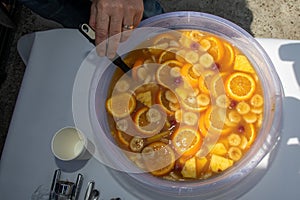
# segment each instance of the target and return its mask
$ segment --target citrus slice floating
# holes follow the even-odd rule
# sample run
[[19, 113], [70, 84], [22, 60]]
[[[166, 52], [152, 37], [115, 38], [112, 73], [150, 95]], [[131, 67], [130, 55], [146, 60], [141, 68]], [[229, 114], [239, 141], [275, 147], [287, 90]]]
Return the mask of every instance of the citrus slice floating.
[[216, 72], [209, 70], [207, 70], [203, 72], [199, 78], [199, 87], [200, 91], [208, 95], [210, 95], [210, 90], [209, 86], [212, 80], [212, 79], [216, 73]]
[[154, 37], [153, 42], [154, 46], [155, 45], [163, 43], [168, 43], [172, 40], [176, 40], [176, 38], [174, 34], [168, 33], [164, 33], [166, 34], [160, 34]]
[[141, 133], [144, 135], [149, 136], [159, 133], [163, 126], [165, 122], [164, 121], [164, 117], [163, 112], [155, 108], [153, 108], [143, 107], [136, 111], [136, 112], [133, 117], [133, 120], [135, 124], [136, 129]]
[[175, 150], [179, 155], [186, 156], [190, 156], [196, 154], [196, 153], [199, 149], [201, 145], [202, 141], [200, 133], [194, 128], [188, 127], [180, 127], [173, 133], [172, 138], [172, 143]]
[[199, 76], [198, 76], [194, 73], [192, 67], [193, 69], [193, 65], [188, 63], [184, 65], [183, 64], [183, 68], [182, 66], [180, 73], [181, 72], [182, 77], [184, 77], [187, 82], [194, 88], [198, 86], [199, 82]]
[[115, 95], [114, 95], [106, 101], [106, 107], [109, 113], [113, 116], [118, 118], [122, 118], [127, 116], [131, 114], [134, 110], [136, 106], [136, 100], [133, 95], [132, 95], [128, 93], [123, 93]]
[[153, 46], [149, 47], [148, 50], [152, 55], [156, 55], [157, 56], [167, 49], [170, 45], [170, 42], [175, 40], [176, 42], [176, 38], [174, 34], [166, 33], [164, 34], [160, 34], [154, 37], [153, 40]]
[[175, 84], [181, 84], [181, 77], [172, 77], [171, 74], [172, 74], [171, 71], [172, 68], [181, 68], [183, 65], [184, 64], [176, 60], [169, 60], [159, 66], [156, 72], [156, 79], [159, 84], [167, 88], [168, 88], [174, 85]]
[[216, 37], [210, 36], [206, 37], [203, 38], [206, 39], [210, 42], [210, 46], [211, 45], [209, 49], [207, 50], [210, 55], [213, 56], [215, 62], [219, 63], [223, 57], [224, 55], [224, 46], [221, 40]]
[[132, 76], [134, 80], [138, 80], [138, 74], [137, 76], [138, 72], [138, 68], [139, 68], [143, 65], [144, 61], [144, 59], [140, 59], [142, 58], [138, 59], [134, 62], [131, 72], [132, 70]]
[[164, 175], [168, 173], [174, 168], [175, 160], [175, 154], [171, 147], [166, 144], [162, 142], [154, 142], [146, 146], [142, 151], [142, 156], [145, 163], [146, 167], [150, 173], [156, 176], [160, 176]]
[[189, 37], [194, 41], [200, 41], [201, 39], [204, 35], [203, 33], [197, 30], [193, 30], [189, 32]]
[[202, 94], [201, 94], [197, 96], [187, 96], [187, 98], [183, 99], [180, 102], [182, 106], [186, 109], [190, 111], [197, 112], [201, 112], [205, 110], [209, 104], [210, 103], [210, 99], [208, 95]]
[[201, 136], [206, 137], [208, 133], [208, 131], [205, 125], [205, 117], [204, 115], [200, 115], [200, 117], [198, 123], [198, 128], [200, 132]]
[[172, 47], [167, 49], [161, 53], [158, 59], [158, 63], [162, 64], [163, 63], [170, 60], [175, 60], [176, 58], [176, 53], [179, 49], [180, 48]]
[[236, 72], [232, 74], [226, 79], [225, 85], [225, 89], [229, 97], [230, 97], [234, 100], [241, 101], [249, 99], [252, 97], [255, 91], [256, 85], [255, 81], [251, 75], [246, 73], [240, 72]]
[[[157, 95], [157, 102], [168, 115], [174, 115], [174, 110], [173, 112], [171, 108], [170, 107], [170, 101], [166, 98], [166, 94], [168, 94], [167, 91], [170, 92], [172, 91], [168, 90], [159, 90], [158, 94]], [[174, 95], [176, 99], [177, 101], [177, 99], [176, 95], [172, 92], [173, 96]]]
[[248, 140], [247, 148], [248, 146], [248, 148], [252, 145], [256, 138], [256, 133], [255, 128], [253, 124], [245, 123], [240, 127], [238, 128], [244, 127], [244, 134]]
[[227, 75], [227, 73], [223, 72], [221, 73], [217, 73], [212, 77], [210, 87], [209, 86], [211, 93], [212, 96], [213, 94], [213, 97], [217, 97], [221, 95], [224, 95], [225, 93], [224, 84], [224, 80]]
[[226, 71], [230, 70], [235, 60], [235, 52], [231, 44], [230, 44], [226, 42], [222, 43], [224, 44], [224, 48], [225, 52], [223, 57], [220, 63], [219, 62], [220, 66], [220, 70], [222, 71]]
[[133, 136], [127, 134], [119, 130], [117, 132], [117, 137], [121, 144], [122, 144], [128, 147]]
[[225, 124], [226, 116], [226, 110], [216, 107], [209, 107], [205, 113], [205, 118], [204, 123], [205, 121], [205, 126], [209, 132], [215, 132], [219, 134], [224, 135], [228, 134], [232, 129], [232, 127], [230, 127]]

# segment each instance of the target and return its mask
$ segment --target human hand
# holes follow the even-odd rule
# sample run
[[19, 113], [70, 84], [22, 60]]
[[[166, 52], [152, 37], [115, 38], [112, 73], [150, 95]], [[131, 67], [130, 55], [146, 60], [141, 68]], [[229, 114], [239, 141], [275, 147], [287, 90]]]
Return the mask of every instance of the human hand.
[[129, 35], [119, 34], [123, 31], [129, 30], [138, 25], [142, 19], [144, 7], [143, 4], [143, 0], [93, 0], [90, 17], [89, 23], [91, 27], [95, 30], [96, 35], [95, 41], [97, 45], [104, 41], [104, 40], [108, 39], [108, 45], [104, 44], [98, 47], [98, 52], [100, 56], [108, 56], [109, 58], [113, 58], [120, 42], [126, 40]]

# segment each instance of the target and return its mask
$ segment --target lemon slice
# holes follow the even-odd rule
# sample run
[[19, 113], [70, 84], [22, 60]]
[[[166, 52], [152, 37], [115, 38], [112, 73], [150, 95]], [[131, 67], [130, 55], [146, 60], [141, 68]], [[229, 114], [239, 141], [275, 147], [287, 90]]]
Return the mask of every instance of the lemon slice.
[[174, 168], [175, 162], [175, 156], [174, 152], [171, 147], [166, 144], [162, 142], [154, 142], [146, 146], [142, 151], [142, 156], [146, 166], [147, 170], [152, 174], [156, 176], [160, 176], [164, 175], [168, 173]]
[[133, 95], [132, 95], [128, 93], [123, 93], [115, 95], [114, 95], [106, 101], [106, 107], [109, 113], [113, 116], [118, 118], [122, 118], [127, 116], [131, 114], [134, 110], [136, 106], [136, 100]]
[[167, 61], [158, 67], [158, 68], [155, 75], [156, 75], [156, 79], [159, 84], [167, 88], [174, 86], [177, 84], [182, 84], [182, 82], [181, 77], [176, 77], [172, 76], [173, 72], [171, 72], [172, 68], [181, 68], [183, 65], [184, 64], [176, 60], [170, 60], [168, 61]]
[[190, 156], [196, 154], [200, 147], [202, 141], [200, 133], [196, 130], [192, 128], [186, 127], [180, 127], [177, 131], [173, 133], [172, 138], [172, 143], [175, 150], [179, 155]]
[[160, 132], [164, 125], [165, 124], [166, 114], [159, 109], [159, 106], [152, 106], [151, 108], [145, 107], [143, 107], [136, 111], [136, 112], [133, 117], [133, 120], [135, 124], [136, 129], [143, 135], [148, 136], [152, 136]]

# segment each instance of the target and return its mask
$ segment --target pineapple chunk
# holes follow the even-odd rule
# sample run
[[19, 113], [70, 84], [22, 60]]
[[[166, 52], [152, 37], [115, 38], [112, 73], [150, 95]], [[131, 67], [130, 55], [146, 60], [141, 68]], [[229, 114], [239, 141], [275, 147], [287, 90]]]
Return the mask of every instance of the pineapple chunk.
[[136, 99], [148, 107], [151, 107], [152, 103], [152, 98], [151, 91], [145, 91], [147, 92], [139, 93], [136, 97]]
[[182, 177], [189, 178], [196, 178], [197, 175], [196, 170], [196, 161], [195, 157], [192, 157], [192, 158], [186, 161], [184, 166], [181, 172], [181, 174], [184, 176]]
[[246, 56], [242, 55], [236, 55], [234, 66], [234, 70], [240, 71], [248, 73], [255, 73], [255, 72], [252, 66]]
[[225, 158], [224, 157], [213, 154], [211, 158], [210, 167], [212, 171], [217, 173], [220, 172], [224, 171], [225, 170], [233, 165], [233, 160]]
[[221, 155], [221, 156], [226, 154], [227, 152], [227, 150], [223, 143], [216, 143], [214, 147], [212, 148], [211, 153], [214, 154]]

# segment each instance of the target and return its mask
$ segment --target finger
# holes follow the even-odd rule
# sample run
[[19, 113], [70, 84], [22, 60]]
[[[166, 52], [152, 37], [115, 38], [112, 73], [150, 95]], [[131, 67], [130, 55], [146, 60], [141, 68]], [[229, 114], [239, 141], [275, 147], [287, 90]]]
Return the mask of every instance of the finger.
[[99, 46], [98, 48], [97, 46], [97, 51], [100, 56], [105, 56], [107, 52], [106, 49], [106, 39], [108, 38], [109, 32], [109, 16], [103, 13], [99, 13], [97, 10], [96, 22], [95, 35], [95, 44]]
[[95, 3], [92, 3], [90, 10], [90, 13], [89, 24], [95, 31], [96, 25], [96, 16], [97, 10], [96, 12], [96, 7]]
[[112, 15], [110, 19], [109, 31], [109, 35], [107, 49], [107, 55], [110, 59], [114, 57], [118, 47], [121, 37], [121, 33], [123, 18], [119, 16], [122, 16], [123, 15]]
[[141, 21], [143, 16], [143, 10], [138, 12], [134, 15], [133, 19], [133, 23], [134, 27], [137, 27]]
[[127, 30], [122, 32], [120, 42], [125, 42], [130, 36], [133, 30]]
[[133, 30], [127, 30], [123, 28], [123, 26], [128, 25], [128, 26], [132, 26], [133, 24], [133, 17], [135, 16], [129, 15], [128, 15], [124, 17], [123, 22], [121, 38], [121, 42], [123, 42], [128, 39], [128, 38], [130, 35], [132, 31]]

